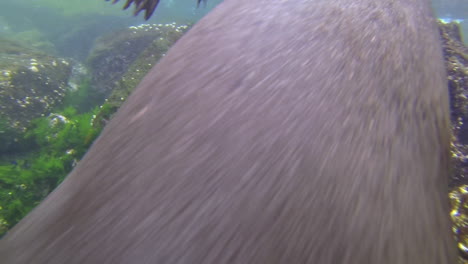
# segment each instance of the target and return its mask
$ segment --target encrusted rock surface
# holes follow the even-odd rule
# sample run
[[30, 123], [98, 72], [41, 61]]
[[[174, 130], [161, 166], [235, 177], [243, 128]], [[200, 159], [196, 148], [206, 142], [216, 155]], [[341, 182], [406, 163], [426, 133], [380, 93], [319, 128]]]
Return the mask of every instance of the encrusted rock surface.
[[[47, 114], [55, 107], [61, 104], [68, 87], [67, 83], [71, 73], [72, 68], [69, 61], [42, 53], [28, 48], [6, 39], [0, 39], [0, 137], [2, 137], [0, 144], [0, 153], [8, 148], [15, 140], [14, 136], [16, 132], [20, 132], [24, 130], [31, 120], [45, 114]], [[4, 138], [6, 132], [12, 137]]]

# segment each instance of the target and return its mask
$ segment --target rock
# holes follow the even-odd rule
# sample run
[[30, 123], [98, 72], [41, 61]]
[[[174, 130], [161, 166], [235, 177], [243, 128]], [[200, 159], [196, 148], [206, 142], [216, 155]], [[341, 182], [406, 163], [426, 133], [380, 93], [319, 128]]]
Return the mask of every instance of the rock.
[[42, 53], [20, 45], [12, 41], [5, 39], [0, 39], [0, 153], [7, 151], [16, 140], [17, 135], [25, 130], [31, 120], [40, 116], [48, 114], [53, 108], [61, 104], [67, 90], [67, 84], [72, 68], [69, 61]]
[[451, 116], [453, 137], [452, 142], [452, 155], [455, 166], [454, 176], [451, 182], [451, 186], [458, 186], [464, 184], [468, 184], [468, 105], [468, 49], [461, 40], [460, 29], [458, 23], [450, 23], [446, 24], [439, 22], [439, 26], [443, 44], [443, 50], [448, 76], [448, 87], [450, 95], [451, 109]]
[[460, 255], [459, 263], [468, 263], [468, 184], [468, 153], [468, 48], [463, 43], [461, 37], [459, 24], [455, 23], [450, 23], [446, 24], [439, 22], [439, 26], [443, 44], [443, 50], [448, 76], [448, 87], [450, 95], [451, 109], [452, 133], [452, 156], [454, 167], [453, 176], [450, 182], [451, 190], [449, 195], [451, 203], [451, 216], [453, 223], [453, 229], [457, 242]]
[[96, 88], [96, 92], [102, 95], [103, 98], [107, 98], [112, 93], [117, 93], [119, 97], [125, 98], [128, 94], [138, 83], [141, 79], [165, 53], [173, 43], [183, 35], [188, 28], [188, 25], [179, 25], [173, 24], [145, 24], [138, 26], [132, 26], [123, 30], [107, 35], [96, 40], [95, 45], [88, 60], [88, 65], [92, 74], [92, 85]]

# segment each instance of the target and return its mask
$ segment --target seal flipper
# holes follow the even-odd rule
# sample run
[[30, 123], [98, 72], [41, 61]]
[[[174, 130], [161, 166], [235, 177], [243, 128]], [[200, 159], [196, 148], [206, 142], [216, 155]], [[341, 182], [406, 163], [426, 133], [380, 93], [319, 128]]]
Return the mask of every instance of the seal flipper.
[[[147, 20], [151, 17], [158, 5], [160, 1], [161, 0], [127, 0], [123, 8], [124, 10], [128, 8], [133, 2], [136, 6], [134, 13], [135, 16], [139, 14], [141, 10], [145, 10], [145, 20]], [[206, 5], [207, 0], [197, 0], [197, 9], [202, 1]], [[119, 1], [120, 0], [113, 0], [113, 4]], [[110, 0], [105, 0], [108, 1]]]
[[[132, 3], [134, 3], [136, 7], [134, 13], [135, 17], [137, 15], [143, 10], [145, 11], [145, 20], [147, 20], [151, 17], [154, 12], [160, 1], [158, 0], [127, 0], [123, 8], [123, 9], [127, 9]], [[113, 0], [113, 3], [115, 3], [119, 1], [120, 0]], [[105, 0], [108, 1], [110, 0]]]
[[197, 9], [202, 1], [203, 1], [203, 2], [206, 8], [206, 4], [207, 0], [197, 0]]

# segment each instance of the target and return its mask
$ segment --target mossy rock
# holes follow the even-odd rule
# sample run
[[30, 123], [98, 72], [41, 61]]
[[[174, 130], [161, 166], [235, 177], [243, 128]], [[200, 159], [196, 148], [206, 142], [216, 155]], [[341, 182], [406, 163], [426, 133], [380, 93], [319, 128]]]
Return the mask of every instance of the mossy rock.
[[448, 24], [439, 22], [439, 27], [442, 40], [444, 56], [448, 77], [447, 83], [450, 95], [451, 110], [452, 132], [453, 136], [452, 143], [452, 155], [455, 166], [454, 174], [451, 180], [451, 186], [457, 186], [463, 184], [468, 184], [468, 47], [462, 42], [459, 24], [454, 22]]
[[72, 107], [68, 107], [59, 112], [33, 120], [25, 135], [26, 139], [31, 143], [30, 152], [0, 160], [0, 237], [20, 220], [57, 186], [80, 160], [101, 130], [92, 127], [98, 108], [86, 113], [80, 114]]
[[[7, 128], [8, 132], [9, 138], [14, 134], [23, 132], [32, 119], [49, 113], [53, 108], [61, 105], [68, 87], [67, 83], [71, 73], [72, 68], [70, 64], [67, 60], [51, 56], [27, 47], [25, 47], [13, 41], [2, 38], [0, 38], [0, 113], [2, 126]], [[0, 132], [0, 154], [5, 151], [10, 147], [11, 140], [4, 140], [5, 133]]]
[[[160, 24], [133, 26], [111, 34], [101, 37], [96, 41], [88, 59], [88, 65], [92, 73], [92, 85], [99, 88], [95, 92], [101, 94], [103, 98], [107, 98], [115, 89], [132, 90], [149, 70], [187, 30], [190, 26], [171, 24]], [[127, 95], [128, 91], [123, 93]]]
[[468, 227], [467, 223], [468, 215], [467, 207], [468, 197], [467, 193], [468, 187], [468, 155], [468, 48], [463, 43], [460, 31], [460, 26], [457, 22], [447, 23], [439, 22], [439, 28], [443, 46], [443, 51], [448, 77], [447, 83], [450, 96], [451, 110], [452, 135], [452, 142], [451, 149], [454, 168], [450, 182], [451, 191], [449, 195], [451, 203], [451, 216], [453, 223], [453, 231], [458, 244], [459, 256], [459, 263], [468, 263]]

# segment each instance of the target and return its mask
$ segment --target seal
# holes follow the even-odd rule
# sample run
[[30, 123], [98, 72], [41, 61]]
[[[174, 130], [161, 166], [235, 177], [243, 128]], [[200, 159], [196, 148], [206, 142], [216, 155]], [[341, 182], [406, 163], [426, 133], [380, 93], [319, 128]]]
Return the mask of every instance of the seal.
[[451, 233], [448, 211], [447, 182], [449, 167], [449, 102], [440, 41], [428, 0], [300, 0], [278, 1], [256, 0], [225, 0], [178, 41], [161, 61], [148, 73], [65, 181], [0, 241], [0, 258], [4, 264], [36, 263], [43, 264], [83, 263], [274, 264], [294, 263], [347, 264], [377, 263], [382, 264], [453, 264], [456, 260], [456, 249]]

